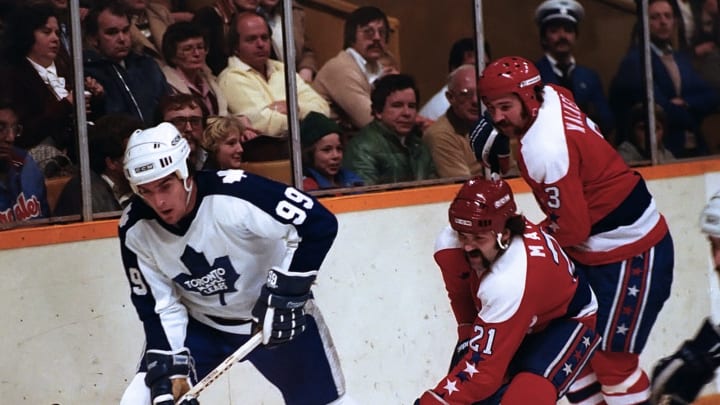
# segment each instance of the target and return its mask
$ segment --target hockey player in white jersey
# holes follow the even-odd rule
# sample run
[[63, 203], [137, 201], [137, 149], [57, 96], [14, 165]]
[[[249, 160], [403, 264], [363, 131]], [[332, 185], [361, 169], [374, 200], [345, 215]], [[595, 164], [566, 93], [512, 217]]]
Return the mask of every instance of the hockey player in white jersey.
[[[720, 326], [716, 317], [709, 317], [704, 319], [699, 329], [693, 338], [685, 340], [674, 353], [657, 361], [653, 370], [651, 387], [652, 391], [652, 402], [657, 405], [687, 405], [693, 403], [704, 386], [710, 382], [715, 376], [716, 370], [720, 365]], [[701, 214], [700, 219], [701, 231], [706, 234], [710, 245], [715, 270], [720, 276], [720, 190], [711, 197]], [[713, 403], [711, 399], [705, 403]]]
[[341, 404], [346, 399], [343, 375], [328, 331], [313, 301], [311, 287], [337, 232], [337, 218], [316, 200], [292, 187], [239, 170], [190, 173], [187, 162], [190, 149], [187, 142], [171, 124], [163, 123], [156, 127], [136, 131], [129, 139], [124, 161], [125, 173], [136, 195], [122, 214], [119, 231], [123, 262], [131, 291], [131, 299], [145, 330], [146, 349], [137, 374], [124, 393], [121, 405], [172, 405], [194, 383], [202, 378], [251, 337], [261, 325], [264, 343], [245, 358], [280, 391], [287, 404]]

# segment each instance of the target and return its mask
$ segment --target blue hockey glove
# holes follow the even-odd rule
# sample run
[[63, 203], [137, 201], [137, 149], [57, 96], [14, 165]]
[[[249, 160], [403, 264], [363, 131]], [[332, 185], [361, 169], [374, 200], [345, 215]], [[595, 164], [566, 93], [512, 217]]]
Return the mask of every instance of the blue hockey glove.
[[175, 351], [157, 350], [153, 349], [146, 351], [145, 360], [147, 367], [147, 373], [145, 377], [145, 384], [151, 389], [152, 405], [175, 405], [175, 400], [179, 398], [190, 389], [190, 372], [194, 373], [194, 363], [189, 351], [186, 347]]
[[253, 318], [262, 329], [264, 345], [270, 346], [285, 343], [293, 339], [306, 329], [306, 317], [304, 306], [308, 299], [312, 298], [312, 294], [309, 290], [314, 277], [294, 277], [286, 275], [272, 268], [269, 273], [267, 284], [262, 287], [259, 297], [252, 311]]
[[493, 127], [491, 119], [487, 111], [470, 132], [470, 145], [478, 161], [495, 173], [504, 174], [509, 170], [510, 144], [508, 137], [500, 133]]
[[675, 353], [659, 360], [653, 369], [651, 388], [651, 398], [655, 404], [688, 404], [694, 401], [703, 386], [712, 380], [716, 369], [720, 364], [720, 330], [706, 319], [695, 337], [691, 340], [686, 340]]

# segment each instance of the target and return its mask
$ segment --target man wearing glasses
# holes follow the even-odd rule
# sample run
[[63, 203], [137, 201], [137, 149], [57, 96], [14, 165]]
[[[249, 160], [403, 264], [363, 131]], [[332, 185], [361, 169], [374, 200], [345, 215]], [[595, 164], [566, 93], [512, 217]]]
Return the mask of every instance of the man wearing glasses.
[[192, 94], [198, 97], [202, 108], [209, 115], [227, 115], [227, 102], [215, 76], [211, 72], [206, 63], [206, 57], [208, 53], [207, 41], [201, 29], [193, 23], [187, 22], [178, 22], [169, 26], [163, 38], [163, 53], [168, 65], [161, 67], [172, 93]]
[[15, 140], [22, 132], [22, 125], [19, 124], [16, 112], [9, 101], [0, 99], [0, 225], [46, 217], [50, 215], [43, 175], [33, 158], [25, 151], [13, 145]]
[[201, 140], [205, 124], [205, 118], [201, 106], [201, 101], [194, 95], [180, 93], [163, 97], [160, 101], [159, 107], [159, 111], [162, 121], [172, 123], [188, 142], [191, 150], [189, 158], [195, 170], [200, 170], [203, 166], [207, 158], [207, 153], [201, 146]]
[[373, 81], [388, 73], [387, 70], [391, 68], [383, 66], [380, 61], [387, 53], [386, 49], [389, 36], [389, 24], [386, 16], [378, 7], [359, 7], [347, 17], [344, 30], [344, 48], [334, 57], [326, 62], [317, 73], [313, 86], [331, 105], [332, 118], [337, 119], [343, 128], [352, 130], [364, 127], [373, 120], [370, 97]]
[[438, 173], [439, 177], [480, 176], [483, 172], [482, 164], [478, 162], [470, 146], [468, 138], [469, 131], [479, 118], [479, 107], [477, 95], [476, 76], [475, 65], [465, 64], [452, 71], [448, 78], [448, 89], [446, 93], [450, 106], [444, 114], [424, 132], [423, 141], [429, 148]]

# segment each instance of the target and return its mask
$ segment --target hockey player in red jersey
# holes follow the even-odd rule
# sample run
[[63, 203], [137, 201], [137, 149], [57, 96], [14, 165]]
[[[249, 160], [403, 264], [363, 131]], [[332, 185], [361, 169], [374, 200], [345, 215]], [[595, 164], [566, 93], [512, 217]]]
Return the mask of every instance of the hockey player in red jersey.
[[464, 183], [449, 209], [450, 225], [437, 237], [434, 256], [441, 270], [453, 311], [458, 324], [458, 342], [448, 374], [432, 389], [425, 392], [416, 403], [422, 405], [492, 403], [502, 400], [502, 405], [537, 404], [555, 404], [582, 370], [599, 344], [599, 337], [594, 330], [597, 302], [588, 284], [574, 274], [573, 264], [553, 238], [517, 212], [511, 189], [504, 180], [475, 178]]
[[[598, 330], [603, 340], [591, 363], [594, 373], [578, 380], [567, 395], [572, 403], [595, 404], [646, 404], [649, 397], [649, 378], [639, 365], [639, 357], [658, 314], [670, 293], [674, 261], [673, 244], [665, 219], [658, 211], [641, 175], [628, 167], [620, 156], [604, 138], [597, 126], [576, 105], [571, 94], [562, 87], [543, 83], [537, 70], [531, 62], [520, 57], [504, 57], [488, 65], [479, 79], [478, 88], [495, 128], [506, 137], [518, 139], [516, 155], [522, 177], [527, 182], [546, 217], [541, 223], [542, 228], [553, 235], [574, 261], [577, 268], [585, 273], [598, 298]], [[479, 159], [484, 157], [481, 152], [490, 149], [478, 135], [473, 146]]]

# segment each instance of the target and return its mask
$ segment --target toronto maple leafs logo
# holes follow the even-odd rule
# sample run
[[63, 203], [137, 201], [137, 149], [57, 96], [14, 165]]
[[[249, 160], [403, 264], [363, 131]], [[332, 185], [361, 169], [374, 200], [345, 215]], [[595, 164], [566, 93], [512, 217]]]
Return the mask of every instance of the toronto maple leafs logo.
[[223, 178], [223, 183], [229, 184], [239, 182], [243, 179], [247, 177], [244, 170], [234, 169], [236, 170], [227, 170], [217, 171], [217, 175]]
[[227, 255], [216, 258], [211, 266], [203, 253], [195, 251], [192, 247], [187, 246], [181, 257], [181, 261], [190, 272], [190, 275], [184, 273], [180, 274], [173, 280], [187, 290], [197, 292], [204, 296], [218, 295], [221, 304], [226, 305], [224, 294], [237, 291], [234, 285], [237, 280], [240, 276], [234, 268]]

